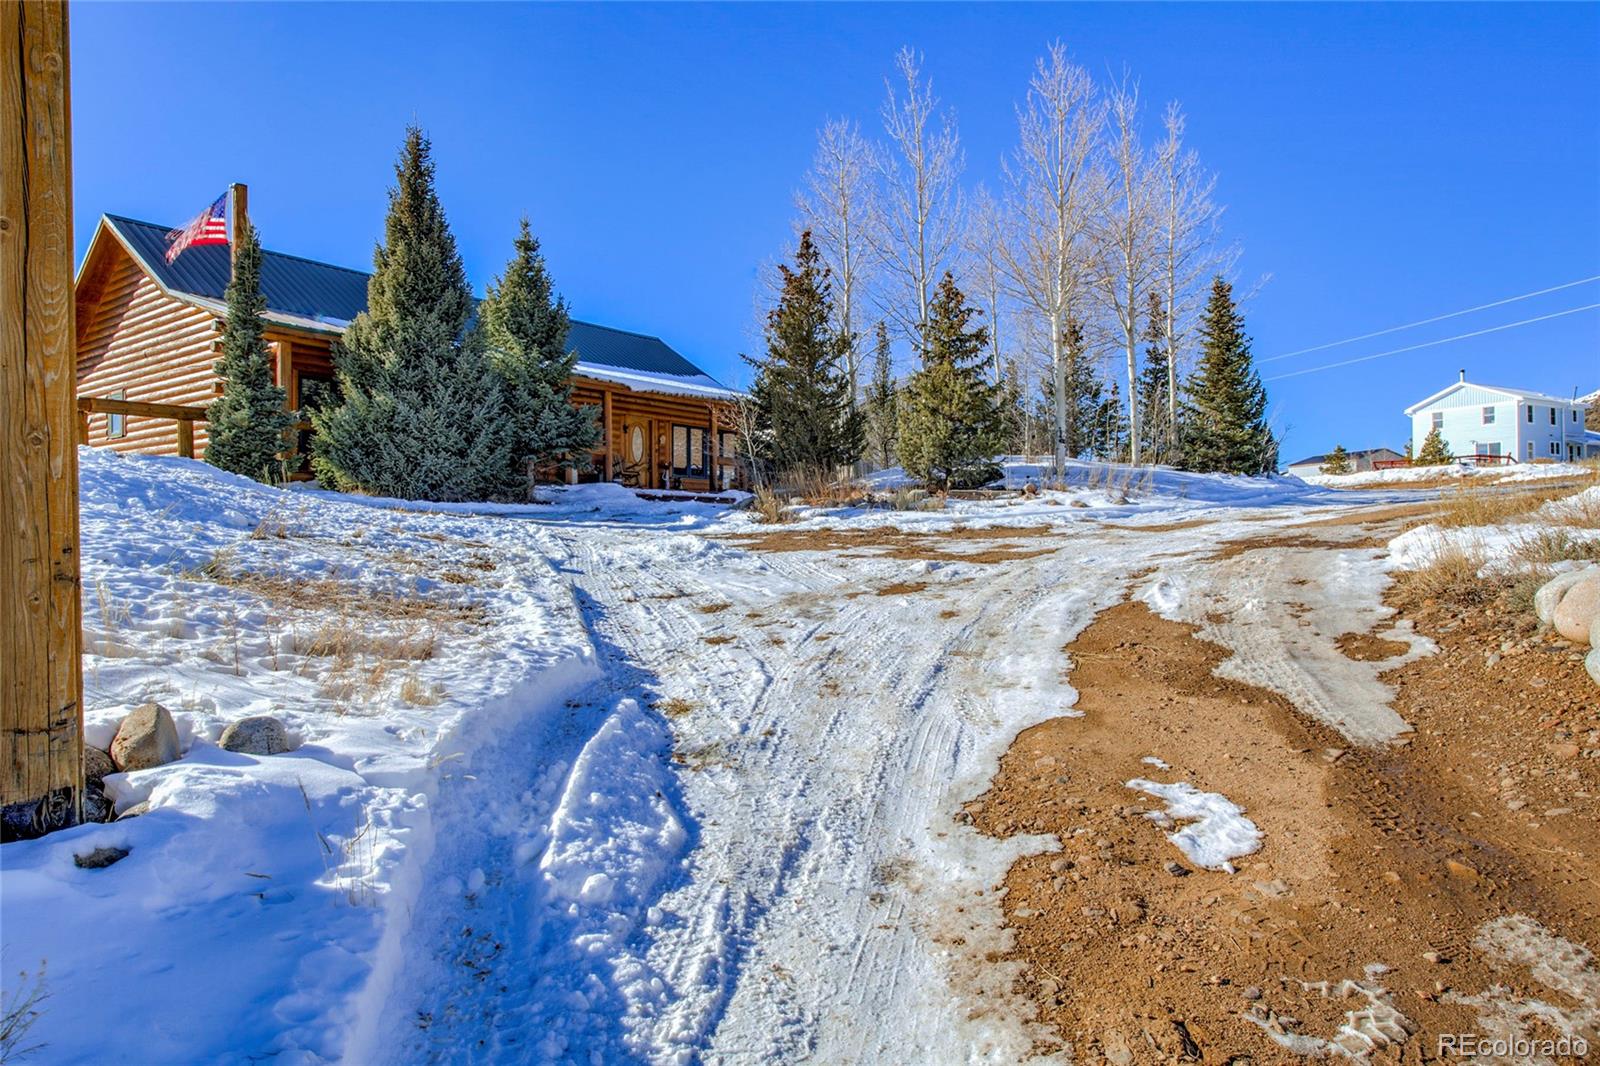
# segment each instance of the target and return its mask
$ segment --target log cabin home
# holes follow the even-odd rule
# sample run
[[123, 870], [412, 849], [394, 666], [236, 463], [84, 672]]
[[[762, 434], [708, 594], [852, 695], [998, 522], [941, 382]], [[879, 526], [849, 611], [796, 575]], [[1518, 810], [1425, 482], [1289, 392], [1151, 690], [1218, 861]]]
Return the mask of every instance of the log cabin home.
[[[232, 244], [191, 246], [169, 264], [166, 259], [168, 226], [105, 214], [98, 224], [75, 281], [79, 407], [94, 408], [92, 398], [200, 409], [220, 394], [222, 384], [214, 371], [225, 310], [224, 292], [230, 280]], [[568, 341], [578, 356], [571, 395], [575, 404], [599, 406], [604, 432], [585, 479], [614, 481], [640, 488], [706, 492], [741, 486], [746, 478], [735, 459], [734, 406], [738, 396], [656, 337], [574, 319]], [[288, 406], [298, 411], [333, 396], [332, 344], [366, 305], [369, 273], [263, 249], [262, 283], [275, 382], [286, 389]], [[204, 455], [204, 421], [185, 426], [172, 418], [92, 410], [84, 415], [83, 442], [127, 452]], [[230, 227], [244, 214], [244, 186], [230, 188]], [[306, 448], [308, 431], [302, 430], [298, 448]]]

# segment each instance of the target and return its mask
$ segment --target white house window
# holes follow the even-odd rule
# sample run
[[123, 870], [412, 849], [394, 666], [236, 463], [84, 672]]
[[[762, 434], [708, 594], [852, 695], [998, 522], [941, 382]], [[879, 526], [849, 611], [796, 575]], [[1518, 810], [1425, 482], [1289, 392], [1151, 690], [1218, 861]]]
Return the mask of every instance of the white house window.
[[1491, 405], [1482, 407], [1482, 424], [1487, 425], [1495, 423], [1495, 407]]
[[1557, 425], [1557, 409], [1553, 405], [1550, 409], [1550, 425]]
[[1550, 454], [1559, 456], [1559, 446], [1557, 442], [1552, 441], [1549, 446]]
[[1530, 424], [1534, 422], [1534, 408], [1532, 404], [1529, 404], [1526, 409], [1527, 421]]
[[1431, 421], [1432, 428], [1442, 430], [1443, 422], [1443, 412], [1432, 412]]
[[1572, 408], [1570, 412], [1572, 422], [1577, 422], [1578, 418], [1578, 412], [1576, 408]]
[[[126, 415], [119, 413], [108, 413], [107, 418], [107, 428], [106, 435], [108, 439], [118, 439], [126, 436]], [[110, 394], [107, 398], [115, 400], [126, 400], [126, 389], [121, 389]]]
[[1531, 461], [1535, 455], [1535, 446], [1534, 442], [1530, 441], [1527, 444], [1527, 458]]
[[1502, 453], [1502, 447], [1501, 442], [1489, 442], [1483, 446], [1484, 454], [1499, 457]]

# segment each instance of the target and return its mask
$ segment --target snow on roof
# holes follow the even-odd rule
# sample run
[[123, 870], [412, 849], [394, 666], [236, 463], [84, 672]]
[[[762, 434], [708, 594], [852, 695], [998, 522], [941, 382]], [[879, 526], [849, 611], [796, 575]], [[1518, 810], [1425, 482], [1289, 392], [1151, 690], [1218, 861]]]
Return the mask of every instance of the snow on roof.
[[686, 376], [647, 371], [629, 370], [587, 362], [579, 359], [574, 372], [579, 376], [621, 384], [635, 390], [711, 399], [734, 400], [741, 395], [738, 391], [727, 388], [705, 374]]

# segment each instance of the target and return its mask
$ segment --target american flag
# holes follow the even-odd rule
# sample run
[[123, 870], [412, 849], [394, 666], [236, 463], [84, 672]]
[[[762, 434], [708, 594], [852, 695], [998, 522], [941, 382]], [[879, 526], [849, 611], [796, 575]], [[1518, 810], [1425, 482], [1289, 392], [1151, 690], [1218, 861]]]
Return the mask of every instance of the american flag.
[[166, 253], [166, 262], [171, 263], [190, 246], [228, 244], [228, 230], [226, 218], [227, 194], [224, 194], [199, 215], [182, 228], [167, 233], [169, 247]]

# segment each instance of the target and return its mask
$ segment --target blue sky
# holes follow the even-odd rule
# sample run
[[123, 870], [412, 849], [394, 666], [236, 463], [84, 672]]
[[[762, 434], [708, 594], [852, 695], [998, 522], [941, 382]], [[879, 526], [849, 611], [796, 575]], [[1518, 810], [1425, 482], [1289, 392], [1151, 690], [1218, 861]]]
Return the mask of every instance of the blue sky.
[[[83, 5], [72, 9], [75, 198], [80, 256], [102, 211], [180, 224], [235, 180], [251, 185], [251, 212], [269, 248], [367, 268], [403, 126], [416, 119], [433, 138], [442, 194], [474, 284], [480, 289], [507, 257], [517, 218], [527, 212], [577, 316], [659, 335], [714, 373], [737, 381], [739, 351], [753, 348], [758, 269], [790, 242], [791, 196], [810, 159], [816, 129], [828, 116], [853, 115], [871, 130], [894, 51], [906, 43], [922, 50], [940, 96], [958, 111], [970, 181], [993, 178], [1015, 135], [1014, 110], [1036, 56], [1057, 38], [1092, 72], [1133, 70], [1152, 104], [1178, 98], [1189, 113], [1189, 142], [1217, 174], [1229, 235], [1243, 246], [1242, 281], [1268, 277], [1245, 311], [1261, 359], [1600, 273], [1600, 5], [714, 5]], [[1289, 459], [1332, 446], [1400, 445], [1409, 431], [1400, 409], [1467, 371], [1472, 379], [1567, 395], [1600, 387], [1600, 312], [1592, 311], [1350, 367], [1268, 383]], [[1595, 283], [1403, 333], [1262, 366], [1268, 376], [1599, 302]]]

